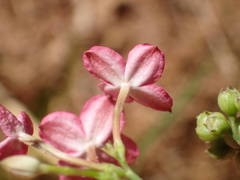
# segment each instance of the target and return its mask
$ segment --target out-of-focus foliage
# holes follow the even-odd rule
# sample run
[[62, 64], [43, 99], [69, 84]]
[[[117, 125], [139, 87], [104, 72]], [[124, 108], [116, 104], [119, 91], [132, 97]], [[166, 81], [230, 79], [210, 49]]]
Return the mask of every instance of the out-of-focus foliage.
[[[159, 82], [176, 99], [186, 100], [180, 105], [182, 110], [168, 119], [175, 123], [155, 131], [157, 135], [149, 147], [144, 147], [144, 154], [139, 163], [144, 164], [143, 168], [139, 168], [142, 164], [137, 164], [136, 168], [141, 170], [140, 174], [147, 180], [175, 179], [180, 180], [192, 179], [196, 180], [209, 179], [214, 180], [237, 179], [240, 175], [231, 161], [218, 161], [210, 159], [204, 152], [205, 146], [194, 134], [195, 122], [194, 116], [207, 109], [211, 111], [217, 111], [216, 97], [221, 88], [228, 86], [239, 87], [240, 27], [239, 21], [240, 15], [240, 1], [234, 0], [180, 0], [95, 0], [8, 0], [0, 0], [0, 82], [10, 95], [0, 93], [0, 103], [6, 103], [9, 109], [16, 109], [15, 98], [23, 104], [39, 119], [47, 113], [57, 110], [64, 110], [78, 113], [81, 107], [88, 98], [100, 92], [96, 86], [97, 81], [84, 70], [81, 58], [82, 52], [94, 45], [105, 45], [114, 49], [125, 55], [135, 44], [147, 42], [158, 46], [166, 53], [166, 65], [163, 76]], [[161, 119], [164, 113], [153, 111], [137, 104], [128, 104], [126, 109], [127, 115], [126, 133], [140, 141], [153, 125], [162, 123]], [[181, 92], [192, 92], [188, 85], [192, 79], [198, 85], [193, 94], [187, 95]], [[202, 78], [193, 78], [203, 63], [205, 63]], [[178, 108], [182, 101], [174, 101]]]

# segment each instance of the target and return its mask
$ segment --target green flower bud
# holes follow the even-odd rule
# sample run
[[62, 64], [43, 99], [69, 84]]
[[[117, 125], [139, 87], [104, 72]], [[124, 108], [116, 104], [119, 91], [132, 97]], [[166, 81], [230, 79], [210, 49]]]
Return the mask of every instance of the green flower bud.
[[204, 141], [212, 141], [217, 139], [223, 134], [227, 131], [228, 131], [230, 127], [229, 126], [226, 118], [222, 113], [216, 112], [203, 112], [197, 116], [197, 123], [196, 132], [199, 138], [203, 140]]
[[238, 110], [239, 113], [240, 111], [240, 96], [238, 96], [235, 101], [235, 105]]
[[25, 155], [17, 155], [15, 156], [11, 156], [2, 160], [0, 163], [1, 166], [6, 170], [14, 174], [26, 177], [30, 177], [31, 178], [36, 176], [39, 175], [39, 167], [41, 163], [39, 160], [29, 156]]
[[219, 93], [218, 98], [218, 104], [221, 110], [228, 115], [235, 115], [238, 111], [238, 109], [236, 105], [237, 100], [240, 96], [240, 92], [236, 89], [227, 89]]

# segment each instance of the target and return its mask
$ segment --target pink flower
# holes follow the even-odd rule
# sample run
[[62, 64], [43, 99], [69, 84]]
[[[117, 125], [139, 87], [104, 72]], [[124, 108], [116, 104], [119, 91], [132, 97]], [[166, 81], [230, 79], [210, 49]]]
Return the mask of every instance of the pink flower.
[[[107, 95], [98, 95], [89, 99], [84, 106], [79, 116], [68, 112], [54, 112], [50, 114], [43, 118], [40, 125], [40, 137], [46, 142], [52, 145], [56, 148], [64, 152], [76, 157], [87, 157], [86, 151], [93, 146], [97, 147], [97, 152], [98, 158], [100, 162], [105, 162], [116, 163], [116, 160], [115, 160], [101, 150], [100, 149], [105, 143], [111, 141], [112, 122], [113, 114], [114, 104]], [[129, 163], [133, 163], [136, 158], [139, 154], [139, 152], [135, 143], [127, 137], [123, 137], [123, 141], [126, 146], [126, 158]], [[76, 177], [70, 177], [60, 176], [60, 180], [74, 179], [81, 180], [87, 180], [90, 178]], [[67, 165], [69, 164], [64, 162], [60, 165]], [[123, 122], [123, 113], [120, 121]]]
[[[54, 112], [44, 117], [40, 124], [40, 137], [46, 142], [52, 145], [56, 148], [60, 150], [73, 156], [80, 157], [87, 151], [89, 147], [101, 147], [107, 140], [112, 141], [111, 139], [112, 123], [114, 104], [107, 95], [98, 95], [89, 99], [84, 106], [79, 116], [68, 112]], [[133, 146], [128, 138], [124, 137], [126, 144], [133, 147]], [[123, 125], [123, 113], [121, 119]]]
[[26, 113], [23, 112], [18, 115], [18, 117], [16, 117], [4, 107], [0, 104], [0, 128], [6, 137], [3, 141], [0, 142], [0, 160], [12, 155], [25, 154], [27, 153], [28, 147], [28, 146], [18, 140], [18, 139], [21, 134], [22, 133], [26, 133], [32, 135], [33, 133], [33, 126], [31, 121], [29, 117]]
[[92, 146], [98, 147], [102, 145], [110, 135], [112, 128], [112, 120], [114, 104], [110, 101], [108, 96], [104, 95], [97, 95], [88, 100], [84, 106], [79, 116], [72, 113], [66, 112], [55, 112], [50, 114], [43, 118], [40, 124], [40, 135], [43, 140], [48, 143], [51, 144], [58, 149], [66, 153], [70, 154], [74, 156], [80, 156], [85, 153], [88, 148]]
[[149, 107], [153, 108], [157, 110], [166, 111], [171, 111], [172, 103], [173, 105], [172, 99], [168, 93], [162, 88], [154, 84], [161, 76], [164, 68], [164, 56], [162, 52], [155, 46], [148, 44], [139, 44], [134, 47], [128, 54], [128, 61], [126, 62], [123, 57], [113, 50], [109, 48], [101, 46], [95, 46], [90, 49], [84, 53], [83, 58], [84, 64], [87, 70], [102, 81], [104, 82], [100, 84], [100, 88], [106, 93], [111, 95], [115, 100], [121, 87], [122, 83], [127, 83], [130, 87], [129, 97], [127, 101], [135, 100], [137, 102]]

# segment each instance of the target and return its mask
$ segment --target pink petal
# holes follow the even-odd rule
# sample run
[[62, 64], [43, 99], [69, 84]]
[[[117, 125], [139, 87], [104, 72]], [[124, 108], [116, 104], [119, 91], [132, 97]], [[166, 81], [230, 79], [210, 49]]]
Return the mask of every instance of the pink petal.
[[24, 128], [22, 123], [9, 111], [4, 107], [0, 105], [0, 128], [6, 136], [12, 137], [16, 137], [18, 133], [24, 131]]
[[97, 149], [97, 153], [99, 162], [104, 163], [109, 163], [119, 166], [119, 165], [118, 161], [111, 156], [107, 154], [107, 153], [100, 149]]
[[80, 155], [84, 152], [87, 147], [87, 144], [84, 132], [79, 118], [75, 115], [71, 113], [65, 112], [54, 112], [44, 117], [40, 124], [40, 137], [46, 142], [52, 145], [58, 149], [64, 152], [74, 155]]
[[88, 100], [82, 109], [81, 113], [80, 114], [80, 119], [82, 123], [84, 131], [88, 140], [94, 142], [93, 144], [96, 146], [101, 146], [109, 136], [112, 130], [112, 126], [113, 112], [114, 106], [113, 102], [109, 99], [109, 96], [103, 95], [97, 95]]
[[28, 149], [28, 146], [24, 144], [18, 140], [14, 138], [7, 137], [6, 139], [0, 142], [0, 160], [1, 160], [9, 156], [22, 154], [26, 154]]
[[140, 86], [154, 83], [155, 82], [159, 79], [163, 71], [164, 67], [164, 63], [165, 61], [163, 52], [158, 49], [158, 47], [148, 44], [140, 44], [136, 46], [129, 52], [128, 56], [128, 60], [126, 65], [125, 74], [125, 79], [131, 83], [131, 85], [136, 86]]
[[71, 113], [63, 112], [56, 112], [49, 115], [45, 117], [42, 121], [40, 125], [40, 135], [43, 140], [51, 144], [62, 151], [72, 154], [76, 156], [79, 156], [85, 152], [89, 146], [101, 146], [109, 136], [111, 132], [112, 128], [112, 124], [113, 112], [114, 105], [107, 95], [97, 95], [88, 100], [86, 104], [85, 104], [79, 117], [78, 117]]
[[33, 133], [33, 126], [32, 122], [30, 118], [25, 112], [21, 112], [18, 116], [19, 117], [17, 117], [19, 121], [23, 124], [24, 128], [24, 131], [29, 134], [32, 135]]
[[146, 106], [150, 107], [154, 109], [163, 111], [167, 111], [171, 112], [171, 108], [173, 104], [172, 98], [170, 96], [164, 89], [156, 85], [145, 85], [147, 86], [136, 87], [132, 88], [130, 92], [130, 96], [136, 101]]
[[97, 77], [105, 82], [116, 85], [120, 84], [123, 78], [125, 66], [125, 62], [123, 58], [123, 57], [113, 50], [109, 48], [101, 46], [95, 46], [90, 49], [84, 53], [83, 58], [84, 65], [88, 71]]
[[128, 137], [124, 135], [121, 136], [126, 149], [126, 159], [129, 165], [134, 164], [136, 159], [139, 155], [140, 153], [136, 143], [131, 139]]
[[[98, 85], [101, 90], [104, 91], [105, 94], [107, 94], [111, 96], [113, 101], [116, 101], [119, 93], [119, 89], [120, 91], [119, 87], [114, 86], [109, 84], [103, 83], [101, 83]], [[126, 101], [128, 103], [133, 101], [133, 100], [129, 95]]]

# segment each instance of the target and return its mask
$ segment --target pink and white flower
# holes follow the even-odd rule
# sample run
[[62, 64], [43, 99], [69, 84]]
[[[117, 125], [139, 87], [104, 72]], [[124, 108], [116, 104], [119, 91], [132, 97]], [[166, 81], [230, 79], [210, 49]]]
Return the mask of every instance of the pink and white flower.
[[[98, 160], [101, 162], [105, 162], [116, 163], [116, 161], [100, 149], [105, 143], [111, 141], [112, 122], [113, 116], [114, 102], [106, 95], [102, 94], [93, 97], [89, 99], [83, 107], [81, 112], [79, 116], [72, 113], [66, 112], [54, 112], [44, 117], [40, 124], [40, 137], [46, 142], [52, 145], [59, 150], [68, 154], [75, 157], [82, 157], [86, 158], [88, 149], [92, 147], [97, 147], [96, 152], [98, 156]], [[126, 146], [126, 158], [129, 163], [133, 163], [136, 158], [139, 154], [136, 144], [130, 139], [126, 137], [123, 137], [123, 141]], [[71, 177], [60, 176], [60, 179], [72, 179]], [[79, 177], [73, 177], [73, 179], [84, 179], [85, 178]], [[123, 113], [121, 116], [121, 121], [123, 126]], [[67, 163], [63, 163], [67, 165]]]
[[0, 142], [0, 160], [1, 160], [9, 156], [21, 154], [26, 154], [28, 150], [28, 146], [18, 140], [22, 133], [32, 135], [33, 133], [33, 126], [31, 121], [29, 117], [26, 113], [23, 112], [18, 115], [18, 117], [14, 116], [11, 112], [7, 110], [4, 106], [0, 105], [0, 128], [5, 136], [4, 140]]
[[154, 84], [161, 76], [163, 71], [165, 62], [164, 58], [164, 54], [160, 51], [158, 47], [148, 44], [139, 44], [134, 47], [129, 53], [127, 63], [122, 56], [113, 50], [107, 47], [99, 46], [94, 46], [84, 53], [83, 57], [83, 61], [85, 66], [87, 70], [103, 82], [100, 84], [100, 88], [106, 93], [110, 95], [116, 100], [119, 90], [123, 84], [127, 84], [130, 88], [129, 96], [127, 100], [128, 101], [134, 100], [139, 103], [157, 110], [166, 111], [171, 111], [172, 103], [173, 105], [172, 99], [168, 93], [162, 88]]
[[46, 142], [52, 145], [56, 148], [66, 153], [70, 154], [74, 156], [80, 156], [85, 153], [88, 148], [92, 146], [96, 147], [100, 147], [106, 140], [111, 134], [112, 126], [112, 122], [114, 103], [110, 101], [108, 96], [104, 95], [98, 95], [89, 99], [84, 106], [79, 116], [69, 112], [54, 112], [44, 117], [40, 124], [40, 137]]

